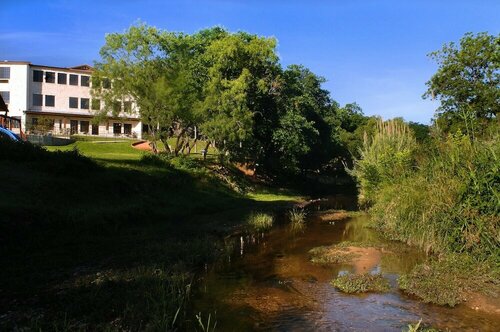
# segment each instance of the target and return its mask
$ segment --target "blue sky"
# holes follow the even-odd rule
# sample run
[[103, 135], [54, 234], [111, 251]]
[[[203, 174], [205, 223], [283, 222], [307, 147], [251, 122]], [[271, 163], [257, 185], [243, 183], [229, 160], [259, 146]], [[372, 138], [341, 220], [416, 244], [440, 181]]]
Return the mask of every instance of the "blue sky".
[[36, 1], [2, 0], [0, 6], [0, 60], [27, 60], [39, 65], [72, 66], [85, 63], [91, 64], [97, 59], [106, 33], [121, 32], [138, 20], [167, 30], [191, 33], [203, 28], [220, 25], [232, 31], [242, 30], [265, 36], [272, 36], [278, 39], [278, 51], [283, 65], [302, 64], [327, 79], [325, 86], [331, 93], [333, 98], [342, 104], [357, 101], [367, 115], [378, 114], [386, 118], [401, 116], [408, 120], [429, 123], [437, 103], [420, 98], [425, 91], [425, 83], [438, 67], [425, 55], [450, 41], [458, 41], [465, 32], [487, 32], [497, 35], [500, 31], [500, 1], [425, 1], [392, 1], [348, 0], [340, 1], [312, 0], [306, 1], [286, 0], [282, 1], [268, 0], [159, 1], [155, 0], [135, 1], [130, 0], [112, 1]]

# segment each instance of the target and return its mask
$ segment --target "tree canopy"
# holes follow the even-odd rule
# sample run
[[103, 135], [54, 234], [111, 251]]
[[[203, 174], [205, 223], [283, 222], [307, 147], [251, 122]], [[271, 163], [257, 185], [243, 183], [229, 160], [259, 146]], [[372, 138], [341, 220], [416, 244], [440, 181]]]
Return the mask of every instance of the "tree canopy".
[[460, 130], [470, 134], [479, 133], [493, 120], [498, 118], [500, 110], [500, 35], [495, 36], [484, 33], [473, 34], [468, 32], [460, 41], [458, 45], [452, 42], [444, 45], [442, 49], [428, 55], [437, 62], [440, 67], [427, 83], [428, 89], [423, 98], [438, 98], [441, 103], [437, 111], [436, 124], [446, 131], [455, 131]]
[[[346, 156], [346, 143], [342, 139], [342, 132], [354, 132], [365, 120], [361, 108], [355, 103], [340, 107], [322, 86], [325, 80], [303, 66], [293, 65], [282, 69], [276, 50], [277, 40], [243, 32], [232, 33], [220, 27], [216, 27], [189, 34], [165, 31], [140, 23], [123, 32], [107, 35], [105, 44], [101, 50], [101, 60], [95, 64], [92, 89], [93, 96], [102, 100], [105, 106], [95, 114], [120, 116], [130, 112], [138, 112], [142, 121], [148, 128], [148, 138], [159, 153], [156, 143], [162, 140], [166, 153], [178, 154], [188, 150], [199, 137], [209, 144], [215, 144], [221, 154], [233, 160], [247, 163], [265, 172], [291, 174], [322, 169], [340, 155]], [[176, 138], [174, 145], [168, 143], [170, 138]]]

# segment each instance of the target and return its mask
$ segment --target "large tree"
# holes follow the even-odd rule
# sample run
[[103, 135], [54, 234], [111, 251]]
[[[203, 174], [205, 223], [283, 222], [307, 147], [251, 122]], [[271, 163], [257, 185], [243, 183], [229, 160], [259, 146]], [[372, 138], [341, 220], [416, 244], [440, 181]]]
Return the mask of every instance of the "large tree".
[[276, 43], [274, 39], [261, 37], [242, 32], [229, 34], [211, 43], [202, 58], [207, 69], [207, 78], [203, 90], [203, 97], [198, 105], [197, 110], [203, 120], [201, 130], [208, 140], [216, 142], [219, 149], [224, 153], [231, 154], [231, 158], [246, 159], [250, 157], [254, 158], [260, 145], [254, 134], [259, 123], [255, 121], [256, 116], [267, 113], [272, 106], [262, 102], [270, 93], [276, 74], [279, 70], [278, 58], [275, 51]]
[[473, 34], [468, 32], [460, 41], [459, 46], [454, 43], [445, 44], [441, 50], [429, 54], [439, 65], [438, 70], [427, 83], [428, 89], [424, 96], [439, 99], [441, 103], [437, 111], [436, 122], [441, 129], [448, 131], [462, 130], [472, 135], [479, 132], [492, 120], [498, 120], [500, 109], [500, 35], [495, 36], [484, 33]]

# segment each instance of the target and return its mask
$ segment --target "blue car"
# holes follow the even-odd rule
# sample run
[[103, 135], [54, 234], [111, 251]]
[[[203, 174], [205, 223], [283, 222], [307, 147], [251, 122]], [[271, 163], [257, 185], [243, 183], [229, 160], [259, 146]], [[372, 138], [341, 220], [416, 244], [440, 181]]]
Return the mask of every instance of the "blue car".
[[14, 141], [20, 141], [20, 140], [19, 136], [7, 129], [1, 126], [0, 127], [0, 139], [8, 139]]

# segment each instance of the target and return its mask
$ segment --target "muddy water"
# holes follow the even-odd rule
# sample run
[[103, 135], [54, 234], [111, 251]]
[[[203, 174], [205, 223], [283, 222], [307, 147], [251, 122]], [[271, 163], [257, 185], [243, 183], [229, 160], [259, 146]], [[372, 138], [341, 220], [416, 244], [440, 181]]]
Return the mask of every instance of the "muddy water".
[[[410, 323], [422, 321], [428, 325], [445, 330], [498, 331], [498, 317], [486, 315], [463, 306], [448, 308], [424, 304], [397, 291], [397, 278], [400, 273], [408, 271], [416, 264], [425, 258], [421, 252], [408, 247], [395, 251], [369, 251], [364, 259], [353, 264], [319, 265], [311, 263], [309, 250], [318, 246], [331, 245], [344, 241], [385, 242], [371, 229], [366, 227], [368, 216], [362, 216], [340, 221], [333, 221], [323, 215], [308, 215], [306, 228], [294, 231], [287, 225], [278, 226], [266, 234], [247, 235], [228, 240], [226, 253], [219, 263], [208, 270], [201, 280], [201, 285], [194, 297], [195, 312], [202, 312], [205, 318], [210, 314], [216, 317], [217, 330], [226, 331], [264, 330], [289, 331], [400, 331]], [[330, 283], [331, 279], [345, 272], [357, 273], [366, 271], [380, 273], [391, 282], [391, 292], [376, 294], [348, 295], [338, 292]]]

